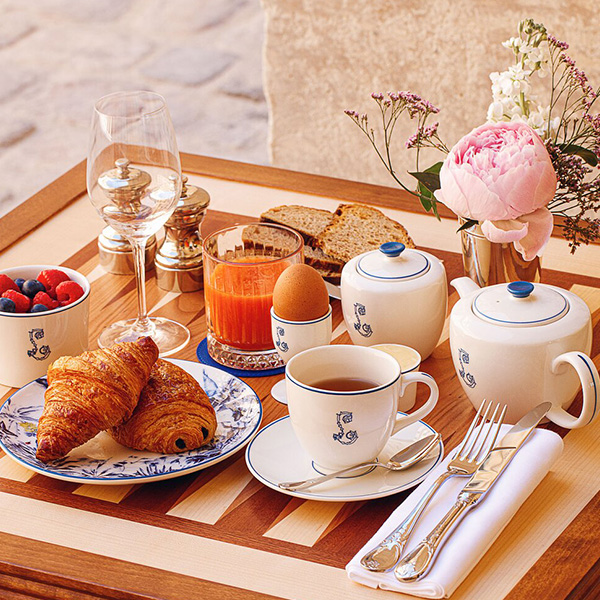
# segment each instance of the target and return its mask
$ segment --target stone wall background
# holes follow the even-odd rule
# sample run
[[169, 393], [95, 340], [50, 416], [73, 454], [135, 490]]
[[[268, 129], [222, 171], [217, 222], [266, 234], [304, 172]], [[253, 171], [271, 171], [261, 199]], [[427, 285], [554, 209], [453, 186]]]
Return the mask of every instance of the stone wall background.
[[257, 163], [267, 163], [267, 110], [262, 88], [262, 50], [264, 15], [258, 0], [0, 0], [0, 216], [83, 159], [87, 153], [89, 128], [94, 101], [105, 94], [120, 90], [151, 89], [165, 96], [173, 119], [180, 150], [189, 152]]
[[[370, 95], [372, 91], [413, 90], [439, 107], [440, 135], [450, 146], [467, 132], [484, 122], [491, 99], [489, 72], [506, 70], [514, 56], [500, 44], [517, 33], [518, 21], [530, 17], [545, 24], [551, 33], [570, 44], [569, 53], [587, 74], [595, 88], [600, 84], [600, 3], [594, 0], [402, 0], [262, 0], [267, 19], [265, 65], [265, 79], [271, 119], [271, 159], [275, 166], [394, 186], [394, 182], [378, 159], [364, 135], [342, 111], [349, 109], [375, 116], [378, 110]], [[414, 170], [414, 151], [404, 149], [405, 140], [415, 131], [407, 116], [402, 125], [396, 127], [393, 157], [397, 173]], [[443, 155], [424, 156], [422, 167], [440, 159]], [[413, 186], [414, 179], [405, 174], [402, 179]]]

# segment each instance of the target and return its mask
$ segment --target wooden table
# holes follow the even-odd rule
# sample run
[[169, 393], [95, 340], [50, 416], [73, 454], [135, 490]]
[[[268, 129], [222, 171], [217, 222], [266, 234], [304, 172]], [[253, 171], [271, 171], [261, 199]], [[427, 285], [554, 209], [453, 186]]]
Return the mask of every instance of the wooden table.
[[[377, 500], [351, 503], [324, 503], [295, 499], [266, 488], [250, 476], [241, 451], [227, 460], [198, 473], [158, 483], [115, 486], [76, 485], [34, 474], [0, 455], [0, 598], [123, 599], [291, 598], [380, 599], [393, 596], [349, 582], [342, 568], [408, 493]], [[553, 428], [566, 438], [562, 457], [454, 595], [453, 599], [578, 599], [599, 597], [600, 518], [599, 421], [585, 429], [569, 432]], [[438, 224], [398, 190], [183, 154], [183, 166], [192, 183], [204, 186], [212, 195], [211, 209], [202, 228], [205, 234], [225, 225], [250, 221], [268, 206], [298, 203], [332, 209], [342, 200], [374, 203], [405, 224], [419, 246], [430, 249], [444, 261], [450, 279], [463, 274], [454, 221], [446, 217]], [[92, 282], [90, 343], [93, 348], [100, 329], [123, 315], [134, 315], [136, 302], [134, 279], [105, 274], [98, 265], [95, 239], [102, 226], [85, 195], [85, 167], [82, 163], [0, 221], [0, 249], [0, 268], [40, 262], [66, 265], [87, 275]], [[572, 258], [560, 238], [552, 239], [544, 259], [544, 281], [572, 289], [589, 303], [596, 328], [592, 356], [599, 365], [600, 341], [600, 247], [583, 248]], [[421, 368], [434, 375], [441, 389], [440, 402], [427, 421], [442, 433], [447, 450], [457, 445], [474, 413], [457, 382], [449, 353], [446, 328], [437, 349]], [[193, 342], [176, 357], [194, 360], [196, 347], [206, 332], [202, 293], [179, 295], [158, 290], [152, 272], [147, 277], [148, 302], [152, 312], [179, 320], [190, 326]], [[263, 426], [287, 412], [269, 396], [269, 389], [280, 377], [246, 379], [264, 402]], [[334, 328], [339, 327], [336, 342], [346, 342], [339, 306], [334, 305]], [[2, 401], [13, 391], [0, 387]]]

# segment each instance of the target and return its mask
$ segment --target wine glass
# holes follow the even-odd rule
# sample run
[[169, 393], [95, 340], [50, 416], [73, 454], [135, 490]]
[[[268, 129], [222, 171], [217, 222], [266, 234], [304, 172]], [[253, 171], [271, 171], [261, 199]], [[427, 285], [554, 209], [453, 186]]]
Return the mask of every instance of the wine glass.
[[90, 146], [87, 163], [87, 189], [92, 203], [104, 221], [131, 244], [133, 251], [138, 299], [138, 315], [136, 319], [118, 321], [104, 330], [98, 340], [99, 347], [107, 347], [115, 343], [135, 340], [149, 335], [156, 342], [161, 356], [170, 355], [184, 347], [190, 339], [189, 329], [178, 323], [161, 317], [148, 317], [145, 290], [145, 247], [147, 240], [163, 226], [175, 209], [181, 193], [181, 167], [174, 131], [164, 98], [156, 93], [146, 91], [115, 92], [98, 100], [95, 104], [92, 121]]

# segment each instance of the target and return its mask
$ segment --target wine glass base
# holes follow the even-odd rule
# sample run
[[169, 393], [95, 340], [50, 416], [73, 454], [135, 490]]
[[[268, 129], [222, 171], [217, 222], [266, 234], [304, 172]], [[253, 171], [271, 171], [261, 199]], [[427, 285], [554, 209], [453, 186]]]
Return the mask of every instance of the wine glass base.
[[272, 386], [270, 393], [273, 398], [278, 402], [282, 404], [287, 405], [288, 404], [286, 391], [285, 378]]
[[149, 320], [151, 324], [151, 330], [148, 332], [141, 332], [135, 329], [136, 319], [132, 319], [119, 321], [104, 329], [98, 339], [98, 343], [99, 347], [104, 348], [109, 347], [116, 343], [127, 342], [133, 342], [142, 337], [149, 335], [157, 345], [159, 350], [159, 356], [163, 357], [171, 355], [184, 348], [190, 340], [190, 333], [188, 329], [181, 324], [171, 320], [159, 317], [151, 317]]

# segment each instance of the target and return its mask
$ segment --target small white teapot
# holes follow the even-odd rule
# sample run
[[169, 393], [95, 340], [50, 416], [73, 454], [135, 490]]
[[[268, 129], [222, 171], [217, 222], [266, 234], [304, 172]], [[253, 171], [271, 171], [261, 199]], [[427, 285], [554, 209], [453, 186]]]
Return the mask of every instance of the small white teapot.
[[445, 269], [441, 261], [431, 254], [418, 250], [405, 248], [404, 244], [397, 242], [389, 242], [381, 245], [379, 249], [362, 254], [352, 259], [344, 266], [341, 277], [341, 290], [343, 317], [354, 345], [368, 346], [390, 343], [409, 346], [417, 350], [424, 360], [430, 355], [438, 342], [443, 328], [447, 309], [447, 286]]
[[[547, 417], [560, 426], [571, 429], [583, 426], [591, 422], [600, 411], [600, 383], [597, 369], [588, 355], [592, 342], [592, 328], [590, 311], [584, 301], [573, 293], [554, 286], [519, 281], [491, 286], [481, 289], [467, 276], [451, 281], [461, 298], [453, 308], [450, 317], [450, 347], [455, 368], [464, 391], [477, 409], [484, 399], [499, 401], [508, 404], [507, 421], [514, 423], [542, 401], [550, 401], [554, 405]], [[580, 384], [583, 389], [583, 407], [579, 418], [566, 413], [578, 390]]]

